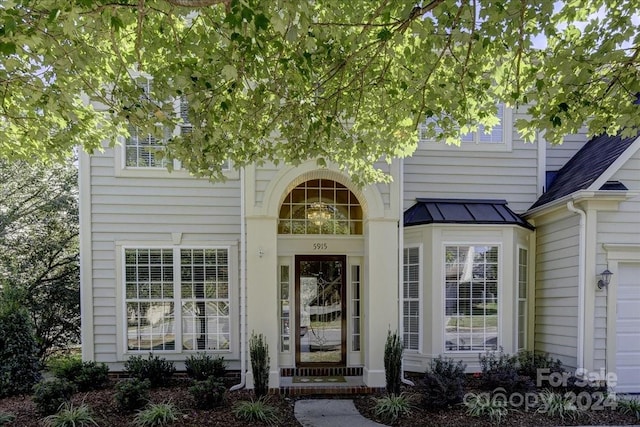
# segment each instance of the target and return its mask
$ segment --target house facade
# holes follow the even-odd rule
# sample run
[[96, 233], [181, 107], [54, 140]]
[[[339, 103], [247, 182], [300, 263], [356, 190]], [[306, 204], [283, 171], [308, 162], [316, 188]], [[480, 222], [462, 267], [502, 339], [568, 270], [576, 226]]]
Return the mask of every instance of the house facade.
[[[391, 183], [357, 187], [346, 173], [333, 166], [319, 167], [313, 160], [294, 167], [268, 164], [236, 170], [230, 165], [225, 183], [193, 178], [176, 163], [172, 172], [152, 153], [158, 142], [134, 134], [120, 146], [80, 157], [82, 321], [83, 358], [108, 363], [112, 370], [121, 370], [128, 356], [153, 353], [180, 363], [198, 351], [222, 356], [252, 385], [246, 343], [252, 333], [263, 333], [270, 348], [270, 387], [279, 387], [283, 369], [306, 367], [354, 367], [368, 387], [384, 387], [383, 350], [388, 331], [400, 331], [405, 346], [404, 370], [422, 372], [438, 354], [467, 362], [469, 370], [478, 370], [478, 354], [503, 348], [508, 354], [523, 349], [544, 351], [562, 360], [567, 367], [616, 372], [620, 379], [619, 390], [640, 393], [640, 139], [604, 137], [587, 141], [583, 135], [570, 136], [561, 147], [549, 147], [541, 137], [535, 145], [522, 142], [512, 125], [520, 112], [502, 110], [502, 124], [489, 133], [469, 134], [457, 148], [423, 138], [412, 157], [380, 165], [393, 179]], [[606, 269], [614, 273], [608, 286], [599, 289], [597, 276]]]

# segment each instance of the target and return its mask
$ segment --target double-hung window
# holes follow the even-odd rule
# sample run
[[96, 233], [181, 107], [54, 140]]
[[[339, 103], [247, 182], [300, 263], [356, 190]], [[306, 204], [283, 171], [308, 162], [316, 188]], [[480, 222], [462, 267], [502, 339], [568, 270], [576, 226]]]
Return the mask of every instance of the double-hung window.
[[[185, 96], [168, 101], [173, 105], [173, 110], [179, 120], [179, 125], [174, 128], [164, 127], [158, 132], [161, 136], [146, 133], [134, 126], [128, 126], [129, 136], [124, 140], [122, 149], [118, 148], [120, 154], [116, 163], [116, 175], [121, 176], [154, 176], [189, 177], [182, 166], [181, 162], [177, 160], [169, 161], [164, 154], [167, 142], [173, 137], [180, 135], [184, 136], [193, 132], [194, 127], [189, 118], [188, 110], [189, 106]], [[141, 98], [151, 99], [152, 79], [141, 77], [136, 81], [141, 90]], [[227, 158], [222, 165], [222, 169], [228, 178], [237, 178], [235, 173], [231, 170], [231, 161]], [[167, 166], [172, 166], [173, 173], [169, 175], [167, 171]]]
[[403, 339], [404, 347], [409, 350], [419, 350], [420, 324], [420, 285], [421, 281], [420, 274], [420, 247], [409, 247], [404, 249], [403, 260]]
[[162, 156], [160, 152], [164, 151], [166, 140], [169, 136], [165, 128], [165, 139], [160, 139], [150, 134], [145, 134], [139, 131], [139, 129], [133, 126], [129, 126], [129, 137], [125, 140], [126, 160], [126, 167], [133, 167], [158, 168], [166, 168], [168, 163], [166, 157]]
[[525, 349], [526, 345], [527, 304], [528, 282], [528, 250], [520, 247], [518, 250], [518, 273], [517, 318], [517, 338], [516, 342], [518, 350]]
[[[128, 126], [129, 136], [125, 141], [125, 167], [159, 168], [167, 168], [167, 160], [162, 154], [167, 140], [171, 135], [170, 129], [162, 128], [163, 137], [159, 138], [153, 135], [142, 132], [135, 126]], [[144, 77], [139, 77], [136, 82], [141, 91], [141, 98], [147, 100], [151, 100], [152, 80]]]
[[444, 321], [445, 337], [445, 350], [450, 351], [481, 351], [496, 350], [498, 346], [498, 309], [499, 247], [494, 245], [446, 245], [445, 250], [445, 317]]
[[126, 351], [229, 351], [231, 338], [230, 326], [230, 305], [229, 248], [190, 249], [186, 248], [126, 248], [124, 252], [126, 324]]
[[135, 351], [166, 350], [176, 350], [176, 299], [174, 281], [174, 264], [173, 251], [169, 249], [126, 249], [125, 254], [125, 292], [127, 324], [127, 349]]
[[[483, 125], [478, 126], [478, 130], [461, 135], [460, 147], [452, 147], [448, 145], [443, 141], [433, 138], [427, 136], [427, 131], [429, 124], [435, 121], [430, 118], [421, 123], [418, 130], [421, 147], [429, 149], [456, 149], [480, 151], [507, 151], [511, 150], [512, 144], [512, 110], [508, 108], [503, 104], [498, 104], [497, 109], [497, 115], [499, 122], [489, 131]], [[439, 133], [443, 130], [438, 126], [434, 124], [436, 133]]]

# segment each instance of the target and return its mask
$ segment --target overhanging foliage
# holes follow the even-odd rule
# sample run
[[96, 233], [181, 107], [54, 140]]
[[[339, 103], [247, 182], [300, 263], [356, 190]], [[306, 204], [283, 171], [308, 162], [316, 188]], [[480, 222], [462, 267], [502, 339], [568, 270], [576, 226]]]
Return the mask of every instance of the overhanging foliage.
[[[451, 142], [459, 141], [459, 131], [475, 130], [479, 124], [489, 127], [496, 123], [495, 105], [498, 100], [512, 106], [530, 106], [515, 124], [526, 140], [534, 140], [539, 129], [554, 144], [586, 124], [591, 134], [637, 128], [640, 118], [633, 96], [640, 91], [638, 53], [640, 48], [636, 0], [571, 0], [556, 4], [547, 0], [428, 1], [258, 0], [7, 0], [0, 9], [0, 94], [0, 155], [12, 158], [64, 158], [74, 145], [83, 145], [87, 150], [100, 149], [104, 140], [114, 144], [132, 125], [159, 136], [178, 122], [173, 103], [157, 101], [186, 97], [194, 132], [171, 139], [166, 156], [179, 158], [192, 173], [222, 179], [221, 165], [228, 157], [238, 166], [269, 160], [295, 164], [315, 157], [322, 164], [330, 160], [355, 174], [360, 183], [386, 178], [371, 165], [377, 160], [410, 155], [417, 146], [417, 124], [431, 116], [442, 130], [437, 136]], [[143, 98], [131, 75], [137, 70], [155, 79], [151, 96]], [[546, 40], [545, 50], [533, 46], [538, 39]]]

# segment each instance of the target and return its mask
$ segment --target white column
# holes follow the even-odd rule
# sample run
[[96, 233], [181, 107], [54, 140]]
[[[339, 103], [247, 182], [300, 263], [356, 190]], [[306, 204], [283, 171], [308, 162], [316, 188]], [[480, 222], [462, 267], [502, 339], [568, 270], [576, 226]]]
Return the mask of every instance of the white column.
[[[252, 333], [264, 335], [269, 348], [270, 365], [269, 388], [279, 388], [278, 349], [278, 311], [277, 250], [276, 219], [271, 217], [246, 217], [247, 231], [247, 306], [248, 340]], [[253, 388], [253, 376], [251, 372], [251, 366], [249, 363], [247, 375], [247, 388]]]
[[384, 348], [388, 331], [401, 333], [398, 329], [398, 268], [397, 221], [390, 219], [372, 219], [367, 222], [365, 238], [365, 273], [363, 289], [364, 322], [364, 383], [370, 387], [385, 387], [384, 355]]

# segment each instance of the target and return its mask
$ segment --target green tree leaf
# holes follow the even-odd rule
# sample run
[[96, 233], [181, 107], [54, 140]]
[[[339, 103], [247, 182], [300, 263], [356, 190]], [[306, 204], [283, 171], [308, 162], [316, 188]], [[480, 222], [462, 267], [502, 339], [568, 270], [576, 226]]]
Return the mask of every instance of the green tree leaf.
[[[166, 0], [151, 2], [54, 1], [14, 2], [0, 10], [0, 82], [3, 94], [0, 112], [0, 155], [8, 159], [63, 161], [76, 145], [90, 152], [118, 142], [131, 125], [150, 135], [179, 124], [181, 119], [174, 109], [176, 95], [187, 99], [193, 132], [170, 139], [165, 156], [178, 159], [193, 175], [224, 179], [219, 166], [228, 157], [237, 168], [259, 161], [285, 160], [293, 164], [318, 157], [348, 170], [359, 183], [386, 177], [372, 165], [378, 160], [411, 155], [417, 144], [417, 128], [427, 117], [436, 122], [443, 140], [456, 144], [460, 139], [460, 130], [495, 124], [495, 104], [501, 102], [527, 111], [517, 123], [523, 138], [533, 142], [540, 131], [551, 143], [561, 143], [565, 135], [587, 128], [590, 134], [640, 127], [635, 95], [640, 93], [638, 27], [632, 19], [638, 16], [637, 0], [589, 0], [565, 2], [556, 7], [549, 1], [458, 2], [445, 0], [420, 3], [405, 1], [324, 0], [284, 2], [232, 1], [199, 8], [175, 7]], [[141, 98], [133, 79], [141, 73], [153, 80], [153, 99]]]

